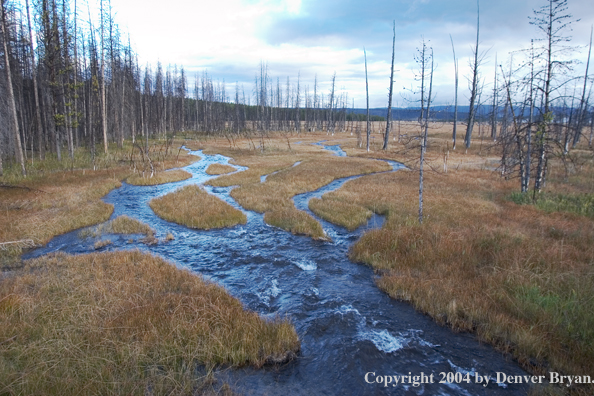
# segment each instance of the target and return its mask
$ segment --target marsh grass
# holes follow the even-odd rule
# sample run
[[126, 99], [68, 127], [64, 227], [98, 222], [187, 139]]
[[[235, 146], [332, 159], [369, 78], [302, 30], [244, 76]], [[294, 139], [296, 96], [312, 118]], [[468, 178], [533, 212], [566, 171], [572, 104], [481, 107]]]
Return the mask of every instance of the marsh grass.
[[237, 169], [230, 165], [221, 164], [213, 163], [206, 169], [206, 173], [210, 175], [220, 175], [230, 173], [236, 171], [236, 170]]
[[157, 185], [174, 182], [185, 180], [191, 178], [192, 176], [189, 172], [180, 169], [156, 173], [153, 177], [147, 177], [150, 175], [141, 176], [143, 174], [137, 173], [127, 178], [126, 181], [128, 184], [137, 185], [147, 186], [152, 185]]
[[293, 233], [306, 235], [318, 239], [327, 239], [319, 222], [309, 215], [296, 209], [292, 200], [295, 195], [315, 190], [338, 178], [361, 174], [384, 171], [389, 169], [388, 165], [383, 162], [359, 158], [347, 158], [335, 157], [322, 153], [302, 160], [299, 165], [286, 168], [268, 177], [264, 183], [257, 183], [245, 184], [231, 191], [231, 195], [238, 203], [247, 209], [256, 211], [265, 214], [264, 220], [269, 224], [277, 226]]
[[[477, 170], [460, 170], [447, 176], [427, 174], [425, 203], [427, 216], [422, 226], [417, 222], [418, 175], [412, 172], [368, 176], [346, 183], [343, 188], [328, 195], [334, 199], [342, 199], [388, 216], [384, 228], [366, 233], [350, 250], [352, 260], [368, 263], [380, 274], [378, 286], [394, 298], [411, 302], [417, 309], [430, 315], [437, 321], [458, 330], [475, 332], [480, 338], [513, 355], [525, 369], [535, 372], [558, 371], [574, 375], [586, 375], [594, 370], [594, 280], [591, 267], [594, 257], [594, 224], [590, 218], [564, 213], [549, 213], [527, 205], [517, 205], [507, 200], [511, 185], [489, 172]], [[591, 391], [577, 387], [573, 391], [585, 394]], [[336, 212], [347, 213], [338, 206]]]
[[323, 219], [330, 222], [344, 227], [351, 231], [366, 223], [373, 214], [373, 212], [362, 206], [343, 201], [329, 199], [323, 196], [322, 199], [312, 198], [309, 202], [309, 209]]
[[208, 181], [207, 184], [218, 187], [239, 186], [247, 184], [255, 184], [260, 183], [261, 176], [267, 175], [280, 170], [289, 168], [295, 163], [303, 159], [303, 156], [297, 156], [292, 154], [282, 155], [263, 155], [248, 151], [242, 150], [237, 153], [227, 153], [234, 156], [233, 163], [249, 168], [244, 171], [222, 176]]
[[164, 219], [193, 228], [206, 229], [228, 227], [238, 224], [245, 224], [247, 220], [246, 216], [241, 212], [213, 195], [209, 194], [200, 187], [196, 185], [188, 185], [178, 189], [162, 197], [152, 199], [148, 204], [158, 216]]
[[18, 188], [12, 189], [0, 189], [0, 241], [10, 241], [24, 239], [32, 239], [37, 243], [47, 243], [53, 236], [108, 220], [114, 208], [99, 199], [112, 189], [121, 186], [120, 180], [128, 174], [128, 170], [119, 168], [111, 170], [62, 172], [50, 174], [43, 178], [26, 180], [21, 181], [18, 185], [31, 188], [30, 190]]
[[122, 215], [115, 218], [115, 219], [91, 228], [86, 229], [79, 232], [79, 237], [83, 238], [88, 237], [98, 237], [107, 234], [143, 234], [147, 237], [154, 236], [154, 230], [148, 225], [126, 215]]
[[104, 247], [112, 244], [112, 242], [110, 239], [107, 239], [103, 240], [99, 240], [94, 243], [94, 249], [97, 250], [98, 250]]
[[[121, 181], [130, 175], [130, 155], [133, 147], [127, 141], [122, 148], [110, 145], [110, 154], [96, 156], [94, 164], [88, 152], [81, 149], [76, 151], [74, 163], [64, 158], [61, 162], [48, 153], [45, 161], [34, 160], [33, 165], [28, 164], [29, 173], [27, 178], [20, 177], [18, 167], [6, 165], [4, 176], [0, 177], [0, 183], [15, 186], [12, 188], [0, 187], [0, 242], [6, 242], [27, 239], [31, 239], [40, 244], [45, 244], [54, 236], [99, 223], [107, 221], [113, 212], [113, 207], [99, 200], [111, 190], [121, 186]], [[188, 165], [200, 158], [187, 154], [186, 150], [164, 150], [158, 141], [154, 141], [150, 143], [154, 159], [154, 165], [158, 170]]]
[[556, 212], [568, 212], [590, 217], [594, 217], [594, 194], [565, 194], [543, 193], [539, 194], [534, 202], [532, 198], [532, 193], [523, 193], [515, 192], [510, 194], [509, 199], [517, 204], [533, 204], [538, 208], [549, 213]]
[[218, 365], [242, 366], [247, 365], [258, 367], [270, 362], [280, 362], [291, 358], [299, 349], [299, 341], [293, 326], [285, 319], [262, 320], [256, 313], [246, 311], [238, 300], [228, 295], [224, 289], [184, 270], [179, 269], [159, 258], [136, 251], [71, 256], [61, 253], [28, 261], [23, 271], [0, 281], [0, 394], [99, 394], [103, 395], [190, 394], [203, 393], [213, 382], [212, 369]]

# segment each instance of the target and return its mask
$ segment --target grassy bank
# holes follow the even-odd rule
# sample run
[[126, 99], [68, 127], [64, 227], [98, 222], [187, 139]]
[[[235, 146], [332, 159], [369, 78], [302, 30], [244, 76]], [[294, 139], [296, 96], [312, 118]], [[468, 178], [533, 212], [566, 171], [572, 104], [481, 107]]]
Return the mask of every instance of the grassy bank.
[[[45, 244], [51, 237], [76, 229], [106, 221], [112, 213], [112, 207], [99, 199], [111, 190], [120, 186], [120, 182], [132, 173], [130, 156], [134, 149], [127, 143], [123, 148], [110, 147], [110, 154], [99, 155], [93, 160], [89, 154], [81, 149], [77, 150], [74, 161], [66, 159], [58, 161], [49, 153], [45, 161], [36, 161], [28, 165], [28, 177], [24, 178], [10, 166], [5, 167], [4, 176], [0, 177], [0, 225], [0, 243], [32, 238], [36, 243]], [[153, 158], [153, 164], [156, 169], [164, 170], [173, 167], [186, 166], [199, 158], [189, 155], [185, 151], [178, 152], [171, 149], [166, 153], [156, 141], [150, 145]], [[73, 164], [75, 169], [70, 169]]]
[[[535, 205], [528, 205], [527, 197], [511, 193], [519, 188], [516, 180], [506, 181], [493, 171], [495, 150], [489, 151], [477, 141], [470, 152], [449, 153], [448, 173], [427, 172], [425, 178], [425, 217], [423, 226], [418, 224], [418, 171], [409, 171], [367, 176], [348, 182], [340, 190], [325, 195], [322, 200], [310, 200], [310, 209], [330, 221], [348, 227], [351, 220], [354, 227], [365, 220], [365, 213], [374, 212], [387, 215], [384, 228], [367, 233], [351, 249], [350, 258], [371, 265], [379, 276], [378, 286], [394, 298], [407, 301], [439, 322], [458, 331], [472, 331], [480, 338], [513, 355], [524, 368], [536, 373], [556, 371], [572, 375], [591, 375], [594, 369], [594, 227], [591, 211], [591, 179], [577, 174], [567, 177], [561, 164], [551, 163], [548, 192], [540, 196]], [[430, 136], [430, 157], [433, 169], [443, 170], [443, 154], [448, 148], [448, 135], [439, 131]], [[393, 150], [380, 154], [384, 157], [399, 160], [414, 168], [416, 151], [395, 146]], [[372, 156], [354, 147], [354, 141], [343, 145], [351, 155]], [[568, 391], [573, 394], [591, 394], [593, 388], [574, 386]], [[593, 172], [592, 163], [584, 163], [582, 172]]]
[[79, 233], [79, 237], [96, 237], [107, 233], [116, 234], [143, 234], [148, 237], [154, 235], [154, 230], [148, 225], [130, 217], [125, 215], [121, 215], [116, 218], [115, 219], [83, 231]]
[[[5, 163], [4, 174], [0, 179], [0, 243], [16, 242], [6, 249], [0, 249], [0, 265], [7, 266], [18, 265], [21, 246], [29, 244], [20, 241], [31, 241], [36, 244], [45, 244], [54, 236], [107, 221], [113, 212], [112, 206], [99, 200], [111, 190], [120, 186], [122, 180], [131, 175], [140, 165], [138, 155], [127, 141], [121, 149], [111, 144], [109, 154], [100, 154], [101, 150], [97, 150], [97, 156], [93, 158], [88, 152], [82, 149], [77, 149], [73, 160], [64, 158], [60, 162], [50, 152], [44, 161], [33, 160], [27, 163], [28, 176], [23, 178], [18, 167]], [[165, 150], [159, 141], [152, 141], [149, 146], [154, 168], [161, 171], [174, 167], [185, 166], [199, 159], [185, 151]]]
[[293, 327], [285, 320], [265, 321], [256, 314], [244, 310], [241, 304], [220, 287], [151, 255], [134, 251], [72, 256], [59, 254], [28, 261], [22, 272], [4, 276], [0, 285], [0, 394], [135, 394], [194, 394], [207, 387], [212, 377], [209, 373], [213, 367], [220, 364], [233, 366], [250, 365], [259, 367], [268, 362], [285, 361], [299, 349], [299, 341]]
[[158, 216], [164, 219], [193, 228], [206, 229], [228, 227], [238, 224], [245, 224], [247, 220], [244, 214], [218, 198], [209, 194], [200, 187], [196, 185], [188, 185], [177, 190], [162, 197], [152, 199], [148, 204]]
[[127, 178], [126, 182], [133, 185], [143, 185], [141, 186], [157, 185], [185, 180], [191, 178], [191, 174], [189, 172], [182, 170], [172, 170], [170, 171], [160, 172], [155, 174], [153, 177], [145, 176], [141, 176], [143, 174], [137, 173]]
[[206, 173], [210, 175], [220, 175], [230, 173], [235, 171], [236, 170], [233, 166], [222, 164], [217, 164], [216, 163], [209, 165], [210, 166], [206, 169]]
[[[326, 239], [320, 223], [308, 214], [295, 208], [292, 199], [295, 195], [315, 190], [338, 178], [364, 173], [370, 173], [388, 170], [389, 166], [382, 162], [372, 160], [335, 157], [322, 151], [316, 146], [297, 145], [301, 151], [282, 154], [275, 150], [267, 154], [254, 155], [254, 153], [241, 155], [243, 151], [238, 149], [236, 154], [227, 153], [234, 156], [234, 162], [240, 165], [251, 167], [246, 171], [214, 179], [208, 183], [215, 185], [239, 185], [240, 187], [232, 190], [231, 195], [244, 208], [265, 214], [264, 219], [267, 223], [297, 234], [307, 235], [319, 239]], [[270, 175], [263, 184], [259, 181], [262, 175]], [[292, 166], [299, 162], [298, 166]]]
[[313, 198], [308, 202], [309, 209], [322, 219], [344, 227], [351, 231], [366, 223], [373, 214], [373, 212], [362, 206], [346, 201], [342, 201], [338, 199], [333, 199], [325, 196], [321, 197], [323, 199]]

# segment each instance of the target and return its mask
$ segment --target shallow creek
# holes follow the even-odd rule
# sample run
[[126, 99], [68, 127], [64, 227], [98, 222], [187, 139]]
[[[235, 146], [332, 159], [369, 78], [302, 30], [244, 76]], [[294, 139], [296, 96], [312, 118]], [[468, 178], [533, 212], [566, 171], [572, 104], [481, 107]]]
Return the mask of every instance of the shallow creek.
[[[151, 225], [160, 240], [168, 233], [175, 235], [175, 240], [146, 247], [139, 236], [109, 235], [103, 237], [113, 243], [100, 250], [139, 249], [159, 255], [183, 268], [187, 268], [222, 285], [248, 308], [268, 318], [277, 315], [290, 317], [301, 339], [301, 351], [297, 359], [280, 367], [222, 369], [217, 377], [228, 382], [239, 394], [258, 395], [362, 395], [366, 394], [419, 395], [522, 395], [528, 392], [524, 385], [496, 384], [495, 377], [497, 372], [513, 375], [527, 375], [517, 365], [488, 346], [480, 343], [470, 334], [457, 334], [436, 324], [428, 317], [415, 311], [409, 304], [393, 300], [375, 286], [373, 272], [369, 267], [351, 262], [347, 257], [348, 248], [368, 229], [381, 226], [383, 219], [376, 215], [365, 225], [353, 232], [320, 220], [331, 242], [315, 241], [303, 236], [296, 236], [264, 223], [263, 215], [243, 209], [228, 195], [232, 188], [219, 188], [206, 186], [206, 190], [244, 212], [248, 219], [247, 224], [225, 229], [204, 231], [190, 229], [161, 219], [154, 214], [147, 204], [150, 199], [170, 192], [185, 184], [201, 184], [214, 177], [205, 173], [206, 168], [212, 163], [227, 164], [230, 158], [196, 152], [202, 159], [184, 169], [193, 174], [192, 179], [158, 186], [134, 186], [124, 183], [104, 197], [104, 201], [114, 205], [113, 218], [125, 214]], [[94, 251], [94, 239], [80, 239], [76, 231], [55, 238], [46, 245], [27, 254], [24, 258], [36, 257], [51, 252], [87, 253]], [[338, 188], [355, 176], [334, 181], [316, 191], [296, 196], [294, 201], [297, 208], [308, 211], [308, 200]], [[413, 384], [414, 378], [404, 378], [404, 384], [377, 384], [382, 376], [410, 376], [432, 376], [433, 383]], [[479, 376], [492, 376], [488, 386], [476, 383]], [[448, 374], [453, 383], [439, 383], [443, 378], [441, 373]], [[343, 151], [337, 146], [325, 146], [339, 155]], [[391, 161], [394, 170], [401, 168], [400, 164]], [[247, 168], [235, 166], [240, 171]]]

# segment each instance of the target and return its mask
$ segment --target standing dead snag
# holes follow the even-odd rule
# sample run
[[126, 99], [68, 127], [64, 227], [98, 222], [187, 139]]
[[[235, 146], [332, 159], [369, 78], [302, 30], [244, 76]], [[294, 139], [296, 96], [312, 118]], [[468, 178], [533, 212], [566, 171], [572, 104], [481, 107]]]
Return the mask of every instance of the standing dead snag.
[[0, 0], [1, 11], [0, 9], [1, 19], [0, 23], [3, 42], [5, 69], [7, 79], [8, 99], [13, 125], [13, 137], [16, 144], [15, 150], [17, 159], [20, 163], [22, 175], [26, 177], [26, 171], [19, 130], [19, 124], [12, 81], [11, 70], [8, 49], [8, 30], [6, 24], [6, 10], [4, 0]]
[[473, 73], [471, 89], [471, 93], [469, 106], [469, 110], [465, 140], [465, 146], [467, 150], [470, 146], [471, 136], [474, 124], [476, 108], [476, 102], [478, 86], [478, 70], [482, 59], [479, 58], [478, 50], [479, 46], [479, 1], [477, 0], [477, 28], [476, 43], [474, 49], [474, 58], [471, 66]]
[[592, 44], [592, 36], [594, 31], [594, 27], [591, 27], [591, 31], [588, 54], [585, 72], [583, 88], [577, 119], [572, 147], [573, 149], [577, 144], [581, 136], [581, 131], [583, 127], [586, 122], [586, 115], [588, 106], [589, 96], [590, 95], [586, 96], [586, 92], [587, 86], [588, 76]]
[[[433, 50], [431, 49], [430, 59], [431, 57], [431, 64], [429, 88], [429, 92], [427, 98], [427, 104], [421, 124], [422, 135], [421, 140], [420, 167], [419, 165], [419, 208], [418, 215], [419, 223], [422, 224], [423, 220], [423, 169], [425, 153], [426, 152], [429, 118], [432, 89], [432, 82], [434, 69]], [[425, 68], [428, 60], [425, 54], [425, 44], [423, 41], [423, 48], [421, 54], [421, 58], [422, 78], [425, 78], [424, 68]], [[422, 89], [421, 95], [423, 98], [424, 92]]]
[[455, 54], [455, 50], [453, 40], [451, 34], [450, 36], [452, 47], [454, 61], [455, 75], [455, 94], [454, 117], [452, 137], [453, 145], [453, 150], [455, 150], [456, 146], [457, 123], [458, 109], [458, 80], [459, 82], [458, 75], [458, 61]]
[[369, 96], [368, 82], [367, 69], [366, 52], [364, 48], [365, 67], [366, 87], [366, 101], [367, 105], [366, 122], [366, 130], [367, 142], [366, 144], [367, 152], [369, 152], [370, 134], [370, 127]]
[[384, 137], [383, 150], [387, 150], [388, 146], [389, 139], [389, 135], [392, 119], [392, 107], [391, 109], [392, 103], [393, 85], [394, 67], [395, 45], [395, 20], [393, 23], [393, 48], [391, 66], [391, 73], [390, 80], [389, 95], [387, 115], [387, 120], [386, 131]]
[[541, 191], [545, 183], [549, 151], [548, 142], [550, 129], [554, 118], [552, 105], [553, 93], [564, 84], [554, 85], [556, 79], [562, 74], [562, 70], [569, 68], [570, 61], [561, 60], [560, 56], [568, 51], [564, 43], [570, 41], [570, 37], [564, 35], [566, 30], [571, 30], [572, 14], [566, 14], [567, 8], [567, 0], [548, 0], [545, 5], [534, 11], [534, 16], [530, 18], [530, 23], [538, 28], [545, 36], [540, 40], [545, 42], [539, 60], [543, 62], [542, 79], [540, 90], [542, 94], [542, 119], [536, 133], [536, 139], [535, 144], [538, 151], [538, 161], [534, 187], [534, 198], [536, 193]]

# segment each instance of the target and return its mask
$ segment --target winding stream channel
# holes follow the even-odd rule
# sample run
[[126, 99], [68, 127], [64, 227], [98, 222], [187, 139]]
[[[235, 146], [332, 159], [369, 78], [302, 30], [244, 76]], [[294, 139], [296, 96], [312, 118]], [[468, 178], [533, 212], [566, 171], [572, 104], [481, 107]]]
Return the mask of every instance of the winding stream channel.
[[[347, 257], [348, 248], [368, 229], [381, 226], [383, 219], [375, 215], [367, 224], [352, 232], [319, 219], [331, 242], [313, 240], [307, 237], [294, 235], [264, 223], [263, 215], [243, 209], [228, 195], [232, 188], [205, 187], [207, 191], [243, 211], [247, 217], [247, 224], [225, 229], [204, 231], [192, 229], [162, 220], [154, 214], [147, 204], [150, 199], [170, 192], [185, 184], [201, 184], [214, 177], [205, 173], [206, 168], [212, 163], [227, 164], [231, 158], [197, 152], [201, 160], [184, 168], [193, 175], [191, 179], [157, 186], [134, 186], [124, 183], [104, 197], [104, 201], [114, 205], [113, 218], [125, 214], [151, 225], [160, 240], [170, 231], [176, 240], [149, 246], [128, 235], [106, 235], [113, 243], [100, 250], [139, 249], [159, 255], [183, 268], [187, 268], [222, 285], [248, 308], [268, 318], [277, 315], [290, 317], [301, 339], [301, 351], [297, 359], [280, 367], [221, 369], [217, 378], [228, 382], [238, 393], [250, 395], [363, 395], [367, 394], [418, 395], [526, 395], [527, 385], [497, 384], [495, 378], [497, 372], [513, 375], [527, 375], [516, 364], [488, 346], [480, 343], [471, 334], [457, 334], [435, 323], [428, 317], [415, 311], [409, 304], [393, 300], [375, 286], [373, 272], [369, 267], [351, 262]], [[95, 240], [78, 238], [78, 230], [55, 238], [45, 246], [28, 253], [24, 258], [35, 257], [52, 252], [85, 253], [93, 252]], [[310, 212], [307, 206], [308, 200], [338, 188], [355, 176], [337, 180], [316, 191], [296, 196], [294, 201], [297, 208]], [[420, 376], [421, 372], [428, 377], [433, 373], [433, 383], [415, 384], [405, 377], [403, 385], [376, 383], [385, 376]], [[441, 373], [449, 373], [453, 383], [440, 383]], [[478, 377], [491, 376], [489, 385], [476, 383]], [[337, 146], [325, 146], [336, 153], [343, 151]], [[400, 164], [391, 161], [394, 170], [401, 168]], [[240, 171], [247, 168], [235, 166]]]

